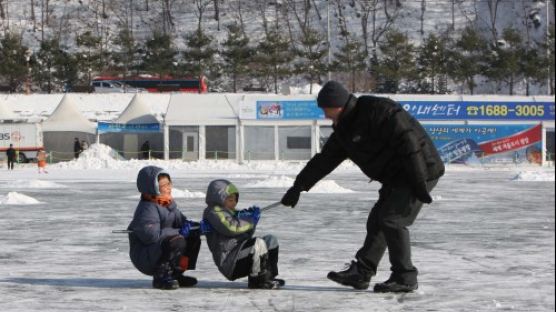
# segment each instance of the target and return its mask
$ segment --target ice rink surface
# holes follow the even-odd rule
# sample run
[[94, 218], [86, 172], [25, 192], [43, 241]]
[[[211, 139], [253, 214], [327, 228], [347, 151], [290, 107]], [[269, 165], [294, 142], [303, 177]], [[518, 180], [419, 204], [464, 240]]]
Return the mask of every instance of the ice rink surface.
[[[115, 229], [126, 229], [139, 199], [135, 184], [136, 170], [122, 169], [104, 169], [90, 170], [51, 168], [49, 175], [38, 175], [34, 167], [0, 172], [0, 311], [243, 311], [555, 311], [555, 182], [541, 179], [514, 179], [519, 170], [498, 169], [449, 170], [433, 192], [434, 203], [424, 207], [414, 225], [410, 227], [414, 263], [420, 271], [418, 291], [408, 294], [376, 294], [371, 291], [355, 291], [326, 280], [327, 271], [340, 269], [349, 262], [364, 240], [366, 218], [378, 195], [379, 182], [370, 183], [358, 170], [340, 170], [325, 178], [337, 184], [338, 192], [303, 193], [299, 205], [294, 209], [279, 207], [263, 213], [257, 232], [261, 235], [271, 233], [278, 237], [280, 244], [280, 276], [288, 281], [282, 290], [248, 290], [245, 279], [229, 283], [217, 270], [203, 241], [197, 270], [187, 273], [200, 279], [197, 287], [172, 291], [151, 289], [151, 278], [136, 271], [128, 258], [127, 235], [110, 233]], [[202, 196], [211, 179], [228, 178], [240, 188], [240, 208], [256, 204], [263, 206], [279, 200], [285, 191], [287, 183], [277, 183], [273, 188], [272, 181], [289, 181], [295, 177], [295, 172], [192, 170], [171, 169], [178, 206], [190, 219], [198, 220], [205, 206]], [[371, 286], [388, 278], [390, 269], [386, 253]]]

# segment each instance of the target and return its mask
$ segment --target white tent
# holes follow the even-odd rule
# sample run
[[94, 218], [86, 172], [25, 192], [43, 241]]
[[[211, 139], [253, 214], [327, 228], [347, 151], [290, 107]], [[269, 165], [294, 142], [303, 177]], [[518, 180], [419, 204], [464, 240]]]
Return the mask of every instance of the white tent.
[[58, 105], [49, 118], [42, 122], [42, 126], [43, 132], [80, 132], [94, 134], [96, 133], [96, 124], [90, 121], [80, 112], [72, 99], [66, 94], [63, 97]]
[[[128, 159], [139, 158], [162, 157], [163, 153], [163, 138], [161, 132], [139, 133], [124, 130], [116, 133], [106, 133], [102, 135], [102, 143], [107, 144], [117, 151], [121, 151], [123, 156]], [[139, 94], [135, 94], [127, 106], [118, 117], [111, 123], [131, 125], [160, 124], [159, 120], [152, 114], [150, 105], [145, 101], [145, 97]], [[142, 151], [145, 149], [149, 151]]]
[[170, 99], [165, 119], [165, 124], [169, 126], [176, 125], [236, 125], [238, 117], [237, 114], [237, 103], [241, 95], [218, 94], [173, 94]]
[[156, 123], [160, 123], [157, 119], [151, 112], [150, 108], [139, 94], [135, 94], [131, 101], [125, 109], [113, 123], [127, 124], [139, 124]]
[[0, 101], [0, 120], [11, 120], [18, 119], [12, 111], [12, 110], [8, 108], [6, 104], [2, 101]]

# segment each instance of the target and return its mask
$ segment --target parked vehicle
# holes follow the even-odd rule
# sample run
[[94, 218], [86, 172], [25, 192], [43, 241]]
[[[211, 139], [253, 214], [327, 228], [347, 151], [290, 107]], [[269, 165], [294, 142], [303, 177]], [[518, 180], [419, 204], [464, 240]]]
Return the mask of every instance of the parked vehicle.
[[6, 160], [6, 151], [12, 143], [19, 157], [18, 161], [23, 163], [36, 161], [37, 152], [41, 149], [44, 148], [42, 130], [40, 124], [36, 123], [25, 123], [21, 122], [7, 123], [5, 122], [0, 124], [0, 160]]
[[125, 83], [119, 81], [109, 80], [95, 80], [90, 83], [92, 87], [96, 93], [132, 93], [145, 92], [148, 91], [144, 88], [139, 88], [131, 86]]
[[[111, 76], [101, 76], [95, 78], [92, 82], [95, 86], [95, 92], [118, 92], [116, 91], [100, 91], [105, 89], [108, 90], [114, 90], [118, 88], [104, 84], [111, 84], [118, 83], [129, 86], [129, 88], [135, 88], [139, 90], [151, 92], [179, 92], [202, 93], [208, 92], [208, 88], [206, 78], [202, 77], [201, 79], [183, 79], [168, 77], [161, 78], [151, 77], [129, 77], [125, 79]], [[97, 89], [96, 85], [98, 85], [99, 91], [96, 90]], [[126, 91], [130, 93], [134, 91]]]

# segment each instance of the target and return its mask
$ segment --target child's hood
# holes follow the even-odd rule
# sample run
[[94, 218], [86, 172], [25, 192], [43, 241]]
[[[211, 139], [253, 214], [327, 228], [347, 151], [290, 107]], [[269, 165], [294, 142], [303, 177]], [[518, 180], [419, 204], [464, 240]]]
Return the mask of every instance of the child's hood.
[[229, 196], [233, 194], [239, 194], [237, 187], [233, 184], [227, 180], [221, 179], [217, 180], [213, 180], [209, 185], [207, 191], [206, 197], [206, 201], [207, 205], [212, 206], [223, 206], [225, 199]]
[[137, 188], [140, 193], [144, 193], [156, 196], [156, 195], [160, 195], [158, 177], [161, 174], [165, 174], [169, 176], [168, 172], [163, 169], [159, 167], [153, 166], [146, 166], [139, 171], [137, 179]]

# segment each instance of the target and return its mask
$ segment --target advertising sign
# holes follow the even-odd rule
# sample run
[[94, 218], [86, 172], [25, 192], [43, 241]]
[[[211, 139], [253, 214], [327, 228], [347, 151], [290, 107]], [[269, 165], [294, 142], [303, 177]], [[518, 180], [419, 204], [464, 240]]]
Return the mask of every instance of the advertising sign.
[[97, 127], [98, 133], [107, 133], [111, 132], [122, 133], [150, 133], [161, 132], [159, 123], [135, 124], [122, 124], [118, 123], [98, 122]]
[[256, 118], [264, 120], [267, 119], [289, 120], [318, 119], [324, 119], [324, 112], [318, 107], [315, 100], [305, 100], [295, 101], [256, 101]]
[[422, 120], [555, 120], [555, 102], [481, 102], [477, 101], [471, 102], [449, 101], [404, 101], [399, 101], [403, 108], [416, 118]]
[[431, 137], [440, 154], [442, 160], [446, 163], [499, 162], [525, 162], [539, 164], [541, 163], [541, 157], [542, 124], [536, 125], [457, 125], [424, 125], [424, 127]]

